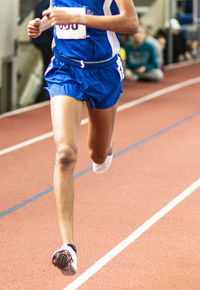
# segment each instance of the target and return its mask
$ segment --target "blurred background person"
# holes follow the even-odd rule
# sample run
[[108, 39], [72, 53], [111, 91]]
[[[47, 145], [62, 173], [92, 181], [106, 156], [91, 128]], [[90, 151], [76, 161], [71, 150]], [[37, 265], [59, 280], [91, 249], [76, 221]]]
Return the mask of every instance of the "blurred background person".
[[171, 21], [166, 21], [165, 26], [165, 28], [163, 28], [159, 29], [156, 35], [157, 38], [162, 37], [166, 38], [166, 45], [164, 51], [164, 59], [165, 64], [169, 64], [168, 56], [169, 52], [168, 48], [169, 36], [169, 30], [170, 28], [172, 32], [173, 42], [172, 52], [173, 50], [172, 59], [172, 63], [176, 63], [191, 59], [192, 57], [190, 52], [190, 48], [187, 42], [187, 38], [185, 34], [181, 29], [181, 25], [179, 23], [177, 19], [173, 18], [169, 20]]
[[120, 34], [120, 50], [119, 54], [121, 58], [122, 63], [124, 72], [125, 72], [126, 64], [126, 54], [125, 47], [126, 43], [128, 40], [128, 35], [126, 34]]
[[[53, 55], [52, 48], [51, 48], [53, 36], [53, 28], [52, 28], [43, 32], [40, 36], [36, 38], [32, 38], [31, 41], [34, 45], [34, 46], [40, 50], [43, 64], [43, 76], [45, 71], [48, 66]], [[36, 5], [34, 18], [42, 18], [42, 12], [47, 9], [48, 9], [49, 5], [49, 0], [42, 0]], [[41, 90], [38, 95], [36, 99], [36, 102], [41, 102], [49, 99], [49, 98], [48, 94], [44, 88], [47, 85], [43, 77], [43, 82]]]
[[135, 82], [140, 80], [144, 81], [148, 81], [157, 82], [161, 81], [163, 77], [163, 73], [159, 66], [159, 64], [157, 56], [156, 49], [153, 44], [147, 41], [146, 38], [147, 38], [146, 31], [141, 25], [137, 34], [130, 36], [129, 41], [125, 44], [126, 58], [126, 65], [125, 76], [127, 80]]
[[159, 68], [162, 69], [164, 68], [164, 51], [166, 44], [166, 39], [164, 37], [160, 36], [157, 38], [153, 36], [149, 33], [148, 29], [144, 27], [144, 28], [146, 32], [146, 41], [152, 44], [154, 47], [156, 51], [158, 64]]
[[200, 53], [199, 41], [197, 40], [193, 40], [190, 45], [191, 51], [191, 56], [194, 58], [192, 59], [197, 59], [199, 57]]

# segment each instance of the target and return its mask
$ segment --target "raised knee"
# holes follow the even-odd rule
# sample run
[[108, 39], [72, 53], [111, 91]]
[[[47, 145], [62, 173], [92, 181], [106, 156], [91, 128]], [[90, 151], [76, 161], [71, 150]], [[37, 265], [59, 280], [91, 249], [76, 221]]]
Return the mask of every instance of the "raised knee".
[[91, 150], [89, 154], [90, 154], [90, 157], [95, 163], [100, 164], [104, 162], [107, 156], [107, 154], [103, 154], [101, 151], [101, 153], [97, 153], [97, 152]]
[[56, 159], [56, 164], [62, 167], [71, 166], [75, 166], [75, 165], [77, 158], [77, 150], [76, 148], [69, 145], [63, 144], [61, 144], [57, 146]]

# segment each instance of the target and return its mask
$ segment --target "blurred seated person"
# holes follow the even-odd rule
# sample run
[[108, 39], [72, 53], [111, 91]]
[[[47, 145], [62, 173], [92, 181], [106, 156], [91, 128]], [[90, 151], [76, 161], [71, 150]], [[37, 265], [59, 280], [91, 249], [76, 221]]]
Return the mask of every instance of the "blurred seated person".
[[166, 47], [166, 39], [164, 37], [160, 36], [160, 37], [155, 38], [158, 42], [160, 46], [161, 50], [160, 59], [161, 68], [164, 69], [164, 51]]
[[120, 43], [121, 47], [125, 48], [123, 47], [125, 47], [127, 40], [128, 42], [128, 37], [130, 37], [126, 34], [124, 34], [120, 33]]
[[140, 80], [144, 81], [157, 82], [161, 81], [163, 77], [163, 73], [159, 66], [155, 47], [151, 43], [146, 40], [146, 32], [144, 28], [140, 26], [137, 34], [131, 35], [129, 40], [126, 44], [125, 48], [126, 52], [126, 65], [125, 76], [126, 80], [135, 82]]
[[181, 27], [177, 19], [172, 18], [170, 21], [166, 21], [165, 27], [164, 29], [160, 29], [157, 33], [157, 37], [164, 37], [166, 40], [166, 44], [164, 52], [164, 59], [165, 64], [169, 64], [168, 55], [168, 45], [169, 33], [169, 29], [171, 29], [173, 38], [172, 40], [173, 42], [173, 52], [172, 63], [183, 62], [181, 61], [189, 60], [192, 58], [189, 47], [187, 43], [187, 39], [185, 35], [181, 30]]
[[197, 40], [193, 40], [190, 45], [191, 51], [191, 55], [193, 59], [194, 59], [198, 58], [200, 54], [199, 41]]
[[157, 57], [159, 68], [163, 69], [164, 63], [164, 51], [166, 44], [166, 39], [162, 36], [157, 37], [159, 38], [154, 37], [149, 33], [147, 29], [146, 30], [146, 41], [151, 43], [155, 48], [157, 56]]
[[120, 33], [120, 48], [119, 55], [120, 55], [123, 67], [124, 72], [125, 71], [126, 61], [126, 52], [124, 48], [128, 39], [128, 35], [126, 34], [124, 34]]

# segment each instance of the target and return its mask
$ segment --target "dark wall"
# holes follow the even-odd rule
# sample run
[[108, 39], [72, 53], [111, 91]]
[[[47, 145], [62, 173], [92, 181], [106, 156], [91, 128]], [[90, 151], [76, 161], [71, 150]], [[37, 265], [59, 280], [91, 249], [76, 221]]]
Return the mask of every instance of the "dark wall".
[[20, 0], [20, 22], [22, 22], [25, 17], [34, 9], [38, 2], [40, 2], [40, 0]]

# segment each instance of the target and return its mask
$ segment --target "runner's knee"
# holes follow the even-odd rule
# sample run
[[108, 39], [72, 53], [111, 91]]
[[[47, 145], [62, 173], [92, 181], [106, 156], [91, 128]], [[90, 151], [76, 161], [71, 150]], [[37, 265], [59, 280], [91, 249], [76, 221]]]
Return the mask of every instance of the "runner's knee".
[[56, 164], [64, 168], [64, 167], [69, 166], [75, 166], [77, 159], [77, 148], [70, 145], [64, 144], [60, 144], [57, 146], [56, 159]]

